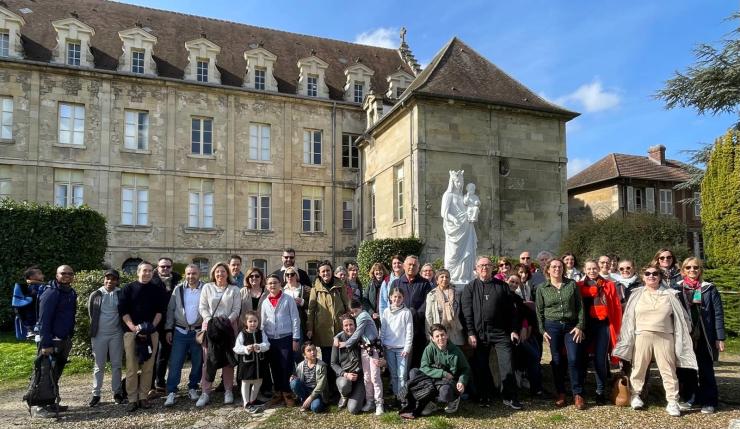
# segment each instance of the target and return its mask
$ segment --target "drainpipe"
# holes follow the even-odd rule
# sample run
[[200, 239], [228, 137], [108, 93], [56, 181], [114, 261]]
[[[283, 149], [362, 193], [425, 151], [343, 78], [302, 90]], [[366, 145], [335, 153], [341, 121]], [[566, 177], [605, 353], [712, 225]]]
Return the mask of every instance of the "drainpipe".
[[410, 169], [409, 173], [410, 183], [410, 198], [408, 198], [410, 203], [409, 211], [411, 226], [411, 235], [420, 238], [416, 233], [415, 226], [416, 205], [414, 199], [414, 184], [415, 180], [414, 169], [413, 141], [414, 135], [414, 120], [413, 109], [410, 112], [410, 127], [409, 131], [410, 139], [409, 143], [410, 147]]
[[336, 238], [337, 232], [336, 227], [337, 223], [336, 218], [337, 209], [336, 205], [337, 200], [336, 191], [337, 193], [336, 180], [336, 158], [335, 154], [336, 148], [336, 111], [337, 105], [335, 100], [332, 105], [332, 113], [331, 117], [332, 127], [332, 136], [331, 140], [332, 144], [330, 154], [331, 152], [331, 173], [332, 195], [332, 203], [331, 205], [332, 209], [331, 242], [332, 240], [331, 249], [331, 257], [332, 263], [336, 265]]

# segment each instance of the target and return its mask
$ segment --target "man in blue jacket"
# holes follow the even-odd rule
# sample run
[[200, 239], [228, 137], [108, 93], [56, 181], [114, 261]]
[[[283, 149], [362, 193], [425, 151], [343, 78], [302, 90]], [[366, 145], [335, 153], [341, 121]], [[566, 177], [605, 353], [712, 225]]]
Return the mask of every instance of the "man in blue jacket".
[[[38, 354], [53, 356], [56, 362], [53, 375], [57, 385], [67, 361], [72, 345], [72, 338], [74, 331], [77, 295], [71, 284], [74, 278], [74, 271], [69, 265], [63, 265], [57, 268], [55, 280], [51, 281], [40, 297], [39, 310], [39, 331], [40, 341], [38, 347]], [[45, 415], [44, 411], [55, 411], [53, 405], [43, 410], [37, 410], [36, 415], [41, 416]], [[62, 406], [59, 411], [63, 411]]]

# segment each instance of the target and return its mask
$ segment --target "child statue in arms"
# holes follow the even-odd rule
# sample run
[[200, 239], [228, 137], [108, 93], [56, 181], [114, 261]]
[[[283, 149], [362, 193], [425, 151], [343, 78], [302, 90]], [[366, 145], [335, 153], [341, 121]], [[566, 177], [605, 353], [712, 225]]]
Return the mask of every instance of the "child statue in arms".
[[475, 193], [476, 185], [473, 183], [468, 183], [466, 187], [467, 192], [464, 198], [464, 205], [467, 206], [467, 210], [468, 218], [470, 222], [477, 222], [481, 203], [479, 197]]

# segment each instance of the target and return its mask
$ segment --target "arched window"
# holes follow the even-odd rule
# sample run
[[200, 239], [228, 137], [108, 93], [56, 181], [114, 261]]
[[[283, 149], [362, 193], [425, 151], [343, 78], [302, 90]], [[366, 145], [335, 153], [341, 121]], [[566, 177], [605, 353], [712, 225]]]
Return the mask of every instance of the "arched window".
[[209, 275], [210, 267], [208, 258], [200, 257], [196, 257], [198, 258], [193, 258], [192, 263], [196, 265], [199, 269], [201, 277], [206, 277], [206, 279]]
[[252, 264], [252, 266], [260, 269], [266, 275], [270, 273], [267, 273], [267, 261], [264, 259], [253, 259]]
[[132, 274], [136, 273], [138, 265], [142, 262], [142, 258], [129, 258], [124, 261], [121, 268], [124, 273]]

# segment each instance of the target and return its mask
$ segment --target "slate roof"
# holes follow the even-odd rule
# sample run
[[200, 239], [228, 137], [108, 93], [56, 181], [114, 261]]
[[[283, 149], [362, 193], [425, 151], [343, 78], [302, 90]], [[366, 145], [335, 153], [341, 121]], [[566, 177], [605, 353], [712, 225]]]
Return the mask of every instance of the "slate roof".
[[456, 37], [453, 37], [432, 60], [427, 68], [423, 70], [404, 93], [403, 98], [409, 97], [413, 94], [417, 94], [459, 99], [517, 108], [546, 112], [565, 116], [569, 119], [577, 117], [578, 113], [567, 110], [543, 99], [489, 61]]
[[646, 156], [642, 156], [612, 153], [606, 156], [567, 180], [567, 189], [570, 190], [618, 178], [629, 178], [679, 183], [687, 181], [691, 176], [682, 168], [684, 164], [679, 161], [666, 159], [664, 165], [660, 165]]
[[[314, 55], [330, 64], [325, 75], [331, 99], [342, 100], [346, 78], [343, 71], [358, 60], [376, 72], [371, 80], [375, 92], [385, 92], [389, 86], [385, 78], [401, 69], [413, 76], [411, 69], [404, 64], [397, 50], [362, 45], [341, 41], [269, 29], [237, 23], [103, 0], [3, 0], [0, 4], [25, 19], [26, 23], [21, 29], [25, 59], [48, 62], [56, 45], [56, 33], [51, 24], [55, 20], [73, 17], [94, 28], [95, 34], [90, 42], [96, 69], [116, 70], [122, 51], [122, 43], [117, 32], [139, 25], [158, 38], [153, 54], [159, 76], [182, 80], [187, 61], [186, 41], [197, 39], [203, 34], [222, 49], [216, 60], [223, 85], [242, 87], [246, 66], [243, 53], [260, 45], [277, 56], [274, 72], [279, 92], [295, 94], [299, 75], [297, 60]], [[31, 9], [31, 13], [20, 12], [24, 8]]]

